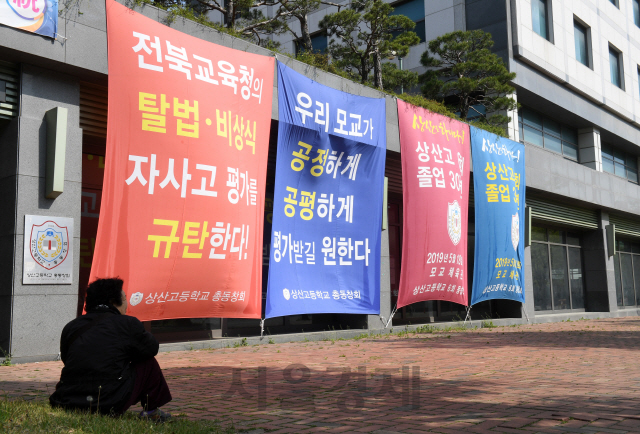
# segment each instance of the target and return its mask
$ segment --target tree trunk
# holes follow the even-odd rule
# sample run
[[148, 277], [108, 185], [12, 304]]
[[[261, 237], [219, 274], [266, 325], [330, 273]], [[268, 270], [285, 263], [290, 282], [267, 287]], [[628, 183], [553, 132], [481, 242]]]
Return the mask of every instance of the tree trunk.
[[361, 57], [361, 65], [360, 69], [361, 79], [361, 84], [366, 84], [368, 77], [368, 73], [369, 71], [367, 65], [367, 60], [363, 57]]
[[381, 57], [379, 51], [377, 50], [373, 52], [374, 62], [374, 85], [381, 90], [383, 90], [382, 75]]
[[230, 29], [234, 29], [235, 19], [235, 2], [231, 0], [227, 2], [226, 17], [226, 27]]
[[465, 97], [462, 101], [461, 105], [460, 106], [460, 117], [462, 121], [466, 121], [468, 115], [469, 107], [468, 97]]
[[305, 51], [312, 52], [313, 50], [312, 42], [310, 34], [307, 15], [305, 14], [299, 18], [301, 30], [301, 41]]

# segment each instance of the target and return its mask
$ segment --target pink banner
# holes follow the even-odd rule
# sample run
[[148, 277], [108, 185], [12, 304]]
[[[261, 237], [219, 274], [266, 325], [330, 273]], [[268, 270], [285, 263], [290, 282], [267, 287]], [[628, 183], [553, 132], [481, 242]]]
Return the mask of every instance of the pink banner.
[[467, 287], [467, 235], [470, 168], [470, 149], [469, 126], [463, 123], [398, 100], [398, 112], [402, 162], [404, 209], [403, 247], [401, 274], [397, 308], [417, 302], [431, 300], [445, 300], [468, 306]]

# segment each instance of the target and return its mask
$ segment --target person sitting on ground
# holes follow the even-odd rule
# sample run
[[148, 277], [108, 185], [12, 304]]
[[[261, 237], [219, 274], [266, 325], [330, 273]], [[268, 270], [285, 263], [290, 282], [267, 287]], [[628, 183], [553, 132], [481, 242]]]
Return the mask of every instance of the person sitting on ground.
[[140, 417], [163, 422], [172, 416], [158, 408], [172, 400], [168, 385], [154, 356], [158, 353], [159, 343], [137, 318], [125, 315], [128, 304], [123, 289], [123, 282], [120, 278], [97, 279], [87, 287], [85, 314], [69, 322], [62, 331], [60, 348], [63, 367], [60, 380], [50, 398], [51, 406], [69, 409], [82, 409], [107, 414], [122, 414], [132, 405], [140, 401], [143, 408]]

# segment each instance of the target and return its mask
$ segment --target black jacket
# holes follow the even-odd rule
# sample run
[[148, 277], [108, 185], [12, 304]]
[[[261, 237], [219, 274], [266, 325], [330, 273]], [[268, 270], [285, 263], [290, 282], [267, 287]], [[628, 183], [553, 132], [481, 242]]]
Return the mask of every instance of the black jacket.
[[[131, 316], [123, 315], [114, 307], [101, 305], [68, 323], [63, 329], [61, 337], [61, 358], [64, 364], [60, 381], [50, 399], [51, 406], [96, 410], [102, 413], [120, 412], [132, 393], [136, 375], [131, 364], [157, 355], [159, 347], [157, 340], [147, 331], [139, 320]], [[92, 322], [96, 323], [70, 343], [75, 332]]]

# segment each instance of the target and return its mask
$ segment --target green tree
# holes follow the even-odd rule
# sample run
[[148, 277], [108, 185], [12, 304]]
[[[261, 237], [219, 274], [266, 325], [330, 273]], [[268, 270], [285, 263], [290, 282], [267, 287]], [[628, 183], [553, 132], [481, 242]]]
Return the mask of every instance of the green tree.
[[[147, 2], [156, 5], [170, 12], [169, 20], [172, 20], [179, 16], [222, 30], [234, 36], [251, 40], [259, 44], [270, 48], [274, 45], [268, 35], [284, 33], [288, 29], [286, 19], [289, 15], [289, 11], [281, 7], [280, 0], [135, 0], [135, 2]], [[208, 14], [212, 11], [220, 12], [224, 17], [224, 23], [221, 25], [210, 20]], [[273, 16], [265, 16], [260, 9], [265, 6], [276, 7]]]
[[388, 90], [400, 88], [402, 93], [418, 83], [419, 77], [417, 73], [407, 70], [400, 70], [395, 63], [387, 62], [382, 64], [382, 76], [383, 88]]
[[359, 79], [362, 84], [366, 84], [369, 80], [370, 73], [373, 68], [373, 86], [384, 90], [382, 58], [390, 56], [393, 51], [395, 55], [402, 57], [406, 56], [411, 46], [417, 45], [420, 41], [418, 36], [411, 30], [415, 27], [415, 23], [407, 17], [402, 15], [391, 15], [394, 8], [380, 0], [354, 0], [347, 8], [338, 12], [326, 15], [320, 22], [320, 27], [325, 30], [332, 38], [329, 45], [329, 51], [337, 67], [344, 70], [353, 77]]
[[486, 114], [483, 121], [491, 125], [505, 125], [510, 121], [509, 117], [495, 112], [516, 109], [517, 103], [511, 96], [515, 90], [511, 83], [517, 74], [508, 71], [500, 57], [490, 51], [493, 44], [490, 34], [480, 30], [456, 31], [441, 36], [429, 42], [428, 49], [421, 57], [421, 64], [431, 69], [420, 76], [421, 89], [425, 98], [445, 101], [452, 111], [459, 113], [462, 119], [466, 119], [472, 106], [484, 106]]
[[280, 7], [286, 11], [286, 15], [295, 19], [298, 21], [300, 28], [300, 34], [296, 33], [289, 24], [287, 28], [294, 36], [297, 40], [302, 50], [309, 52], [313, 51], [311, 35], [309, 29], [308, 15], [313, 12], [319, 9], [320, 5], [337, 6], [339, 11], [343, 5], [323, 0], [279, 0], [280, 4]]

